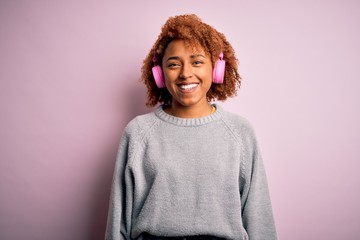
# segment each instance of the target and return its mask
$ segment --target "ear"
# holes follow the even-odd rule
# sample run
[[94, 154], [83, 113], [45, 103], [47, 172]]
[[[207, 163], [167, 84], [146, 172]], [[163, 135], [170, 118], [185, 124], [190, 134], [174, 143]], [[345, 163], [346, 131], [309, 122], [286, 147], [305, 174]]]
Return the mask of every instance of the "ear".
[[224, 59], [223, 58], [223, 52], [221, 52], [219, 56], [219, 60], [216, 61], [213, 71], [213, 83], [218, 84], [222, 84], [224, 80], [225, 70], [225, 65], [226, 63]]
[[152, 67], [152, 71], [155, 82], [158, 88], [164, 88], [166, 87], [165, 82], [165, 80], [163, 72], [161, 67], [157, 64], [157, 60], [155, 56], [154, 55], [152, 61], [154, 62], [154, 66]]

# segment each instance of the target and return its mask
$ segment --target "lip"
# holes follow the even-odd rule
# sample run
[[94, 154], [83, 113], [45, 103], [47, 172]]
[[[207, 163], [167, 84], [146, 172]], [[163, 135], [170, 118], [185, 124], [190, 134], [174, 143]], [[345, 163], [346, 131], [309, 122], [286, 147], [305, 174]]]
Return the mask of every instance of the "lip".
[[[179, 83], [181, 84], [177, 84], [179, 91], [183, 93], [191, 93], [195, 91], [199, 85], [199, 83]], [[180, 87], [184, 85], [188, 86], [190, 85], [194, 85], [193, 87], [185, 88]]]

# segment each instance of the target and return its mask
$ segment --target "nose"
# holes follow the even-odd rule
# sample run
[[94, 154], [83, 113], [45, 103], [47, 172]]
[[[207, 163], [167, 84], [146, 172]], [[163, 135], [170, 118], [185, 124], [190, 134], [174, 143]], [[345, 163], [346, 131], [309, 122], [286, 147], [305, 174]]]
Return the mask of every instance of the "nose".
[[180, 78], [183, 79], [191, 78], [193, 74], [191, 64], [185, 63], [187, 64], [184, 64], [181, 70], [180, 74]]

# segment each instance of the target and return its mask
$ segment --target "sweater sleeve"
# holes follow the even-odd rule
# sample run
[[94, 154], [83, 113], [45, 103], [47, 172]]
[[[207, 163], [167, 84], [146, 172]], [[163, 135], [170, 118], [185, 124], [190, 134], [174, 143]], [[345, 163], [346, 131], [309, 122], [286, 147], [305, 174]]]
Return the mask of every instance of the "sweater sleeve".
[[273, 216], [267, 181], [264, 165], [261, 156], [253, 129], [251, 127], [247, 129], [246, 140], [244, 141], [245, 147], [245, 158], [243, 162], [245, 165], [243, 168], [244, 171], [241, 178], [240, 188], [242, 207], [242, 213], [243, 225], [247, 233], [250, 240], [276, 240], [277, 236]]
[[121, 141], [118, 151], [112, 184], [111, 191], [108, 214], [107, 224], [105, 236], [105, 240], [117, 240], [130, 239], [131, 219], [132, 200], [133, 184], [133, 180], [130, 172], [127, 167], [128, 163], [129, 139], [125, 133]]

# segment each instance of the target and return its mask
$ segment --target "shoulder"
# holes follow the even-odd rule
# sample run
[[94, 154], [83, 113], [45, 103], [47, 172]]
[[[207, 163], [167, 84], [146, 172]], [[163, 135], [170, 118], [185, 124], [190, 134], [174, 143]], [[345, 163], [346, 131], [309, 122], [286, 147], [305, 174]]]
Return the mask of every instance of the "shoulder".
[[151, 128], [155, 125], [157, 119], [154, 113], [153, 112], [137, 116], [130, 121], [126, 126], [122, 135], [118, 152], [118, 156], [123, 156], [124, 159], [132, 159], [136, 153], [138, 149], [142, 146], [143, 141]]
[[255, 131], [253, 126], [251, 122], [246, 118], [240, 115], [230, 112], [223, 110], [223, 118], [224, 123], [235, 136], [239, 138], [246, 138], [255, 139]]
[[155, 123], [157, 119], [157, 118], [154, 113], [155, 112], [150, 112], [150, 113], [139, 115], [132, 119], [126, 126], [124, 131], [124, 135], [128, 137], [140, 136], [146, 133]]

